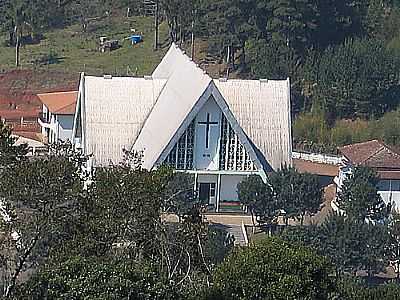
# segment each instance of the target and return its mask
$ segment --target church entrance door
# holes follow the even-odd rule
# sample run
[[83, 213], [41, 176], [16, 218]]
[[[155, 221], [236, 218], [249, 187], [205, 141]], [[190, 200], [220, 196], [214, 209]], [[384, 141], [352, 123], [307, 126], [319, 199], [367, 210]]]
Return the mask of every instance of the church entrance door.
[[199, 199], [202, 204], [211, 205], [215, 205], [216, 189], [216, 184], [214, 183], [199, 183]]
[[210, 200], [210, 183], [200, 183], [199, 186], [199, 199], [201, 203], [205, 204], [209, 204]]

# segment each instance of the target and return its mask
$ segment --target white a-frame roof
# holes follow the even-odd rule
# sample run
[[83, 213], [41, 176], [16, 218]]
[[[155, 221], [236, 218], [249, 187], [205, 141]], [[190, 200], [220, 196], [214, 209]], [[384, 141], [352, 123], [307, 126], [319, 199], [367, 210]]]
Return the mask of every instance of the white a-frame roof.
[[290, 87], [288, 80], [273, 81], [261, 80], [213, 80], [176, 46], [172, 45], [166, 55], [150, 77], [142, 78], [118, 78], [106, 79], [102, 77], [82, 76], [77, 108], [82, 127], [83, 145], [86, 154], [94, 154], [97, 164], [119, 163], [122, 158], [122, 148], [143, 152], [143, 167], [150, 169], [161, 163], [175, 143], [183, 133], [188, 125], [195, 117], [205, 103], [212, 95], [255, 163], [265, 171], [275, 170], [286, 164], [291, 165]]

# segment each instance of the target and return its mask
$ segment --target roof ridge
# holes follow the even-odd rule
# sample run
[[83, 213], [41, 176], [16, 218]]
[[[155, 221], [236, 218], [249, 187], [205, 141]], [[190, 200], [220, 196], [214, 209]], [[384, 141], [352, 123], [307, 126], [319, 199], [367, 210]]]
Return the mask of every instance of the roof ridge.
[[350, 144], [339, 147], [340, 148], [344, 149], [343, 148], [353, 147], [359, 145], [365, 144], [373, 142], [377, 142], [382, 145], [382, 144], [378, 139], [374, 139], [372, 140], [361, 142]]
[[392, 153], [399, 158], [400, 158], [400, 153], [399, 153], [395, 150], [389, 146], [383, 143], [383, 145], [388, 151]]
[[380, 152], [385, 149], [385, 146], [381, 143], [380, 142], [381, 147], [377, 150], [368, 156], [368, 157], [361, 161], [361, 163], [365, 163], [374, 156], [378, 154]]
[[190, 57], [186, 54], [186, 51], [180, 48], [179, 45], [178, 45], [173, 42], [172, 45], [173, 46], [178, 50], [179, 50], [182, 55], [183, 55], [185, 59], [187, 59], [189, 63], [193, 64], [195, 68], [200, 70], [207, 76], [212, 80], [214, 79], [208, 74], [206, 70], [202, 68]]

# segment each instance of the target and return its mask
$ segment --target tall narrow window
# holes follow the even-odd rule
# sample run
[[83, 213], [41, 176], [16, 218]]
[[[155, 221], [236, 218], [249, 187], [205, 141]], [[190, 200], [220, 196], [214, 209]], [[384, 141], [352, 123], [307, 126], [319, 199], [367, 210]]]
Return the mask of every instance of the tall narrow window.
[[221, 122], [221, 133], [219, 159], [219, 164], [220, 170], [250, 171], [256, 170], [254, 164], [250, 156], [234, 131], [227, 120], [224, 115], [222, 115]]
[[165, 160], [165, 163], [168, 164], [176, 169], [181, 170], [188, 170], [193, 169], [194, 146], [195, 126], [194, 122], [192, 122], [184, 133], [179, 139]]

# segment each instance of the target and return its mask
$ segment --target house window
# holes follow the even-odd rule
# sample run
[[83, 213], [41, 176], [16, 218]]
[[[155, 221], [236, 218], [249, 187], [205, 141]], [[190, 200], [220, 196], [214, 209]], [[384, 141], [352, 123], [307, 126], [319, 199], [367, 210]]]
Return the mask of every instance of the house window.
[[214, 183], [210, 183], [210, 197], [215, 197], [216, 193], [216, 184]]
[[390, 191], [390, 180], [380, 180], [378, 184], [378, 190], [381, 191]]
[[391, 190], [394, 191], [400, 191], [400, 180], [392, 180], [391, 183]]

